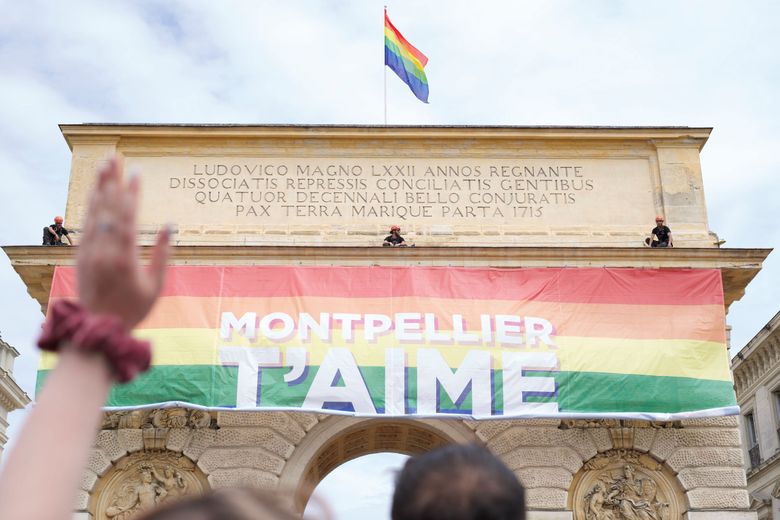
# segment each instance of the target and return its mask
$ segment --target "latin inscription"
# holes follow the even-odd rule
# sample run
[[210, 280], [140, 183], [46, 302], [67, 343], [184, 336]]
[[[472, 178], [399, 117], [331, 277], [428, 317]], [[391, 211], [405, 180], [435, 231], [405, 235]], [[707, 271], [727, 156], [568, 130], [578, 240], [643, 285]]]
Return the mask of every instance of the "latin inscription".
[[363, 219], [427, 220], [490, 219], [494, 220], [541, 219], [560, 208], [575, 206], [590, 197], [600, 187], [591, 167], [571, 161], [475, 161], [465, 165], [454, 161], [374, 162], [298, 161], [297, 160], [196, 161], [184, 170], [168, 173], [167, 191], [179, 201], [181, 196], [196, 206], [228, 212], [231, 218], [249, 222], [258, 219], [336, 218]]

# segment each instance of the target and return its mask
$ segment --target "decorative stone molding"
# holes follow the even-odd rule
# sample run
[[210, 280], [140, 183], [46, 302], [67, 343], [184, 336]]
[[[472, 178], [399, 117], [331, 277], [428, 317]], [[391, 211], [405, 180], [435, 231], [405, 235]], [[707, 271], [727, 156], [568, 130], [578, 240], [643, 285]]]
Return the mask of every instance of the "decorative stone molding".
[[4, 446], [7, 440], [6, 432], [8, 425], [6, 418], [9, 412], [25, 407], [30, 402], [30, 398], [19, 386], [14, 379], [12, 375], [14, 360], [19, 354], [17, 350], [6, 342], [0, 336], [0, 456], [2, 455]]
[[742, 396], [750, 392], [755, 385], [766, 375], [775, 369], [780, 361], [780, 312], [766, 325], [736, 356], [732, 362], [732, 369], [737, 396]]
[[154, 452], [156, 453], [142, 452], [129, 455], [117, 461], [113, 468], [96, 482], [88, 508], [95, 520], [128, 520], [145, 511], [159, 504], [171, 501], [183, 496], [200, 494], [209, 488], [206, 477], [190, 459], [178, 453], [167, 451]]
[[190, 427], [196, 429], [216, 427], [216, 422], [214, 413], [202, 410], [181, 408], [167, 408], [163, 409], [105, 412], [101, 429], [106, 430], [141, 428], [179, 428]]
[[662, 464], [650, 456], [633, 450], [610, 450], [595, 457], [586, 462], [574, 478], [568, 497], [568, 508], [572, 510], [574, 520], [666, 520], [679, 519], [685, 510], [685, 501], [684, 496], [672, 473]]
[[773, 498], [780, 500], [780, 479], [778, 479], [773, 489], [771, 494]]
[[192, 432], [198, 430], [217, 427], [215, 415], [207, 411], [182, 408], [167, 408], [163, 409], [121, 411], [104, 413], [101, 430], [129, 430], [140, 429], [143, 449], [148, 451], [172, 449], [176, 451], [181, 451]]
[[649, 451], [649, 444], [653, 437], [652, 433], [646, 434], [641, 433], [641, 430], [653, 430], [673, 428], [682, 428], [681, 421], [673, 421], [669, 422], [613, 419], [594, 419], [592, 420], [565, 420], [561, 422], [560, 429], [592, 429], [607, 430], [611, 444], [611, 448], [624, 450], [637, 449], [644, 452]]

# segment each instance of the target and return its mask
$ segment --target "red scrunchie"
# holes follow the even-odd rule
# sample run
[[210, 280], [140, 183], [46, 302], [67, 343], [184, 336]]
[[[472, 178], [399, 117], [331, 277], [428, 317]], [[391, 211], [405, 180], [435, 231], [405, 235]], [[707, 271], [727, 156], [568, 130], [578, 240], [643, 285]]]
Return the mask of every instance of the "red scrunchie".
[[38, 341], [39, 348], [45, 351], [57, 352], [63, 342], [68, 342], [81, 351], [88, 352], [99, 351], [105, 356], [116, 380], [121, 383], [129, 382], [138, 374], [148, 370], [151, 362], [151, 343], [133, 338], [121, 320], [115, 316], [91, 314], [75, 301], [59, 300], [51, 306], [44, 324], [42, 334]]

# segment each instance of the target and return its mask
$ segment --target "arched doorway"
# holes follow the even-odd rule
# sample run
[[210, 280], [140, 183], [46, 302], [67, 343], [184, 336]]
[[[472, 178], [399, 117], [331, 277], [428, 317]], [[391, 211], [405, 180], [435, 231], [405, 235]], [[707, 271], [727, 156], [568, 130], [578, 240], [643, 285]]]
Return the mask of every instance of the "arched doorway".
[[366, 419], [350, 417], [332, 416], [322, 421], [307, 434], [286, 465], [280, 477], [280, 488], [295, 490], [295, 509], [302, 513], [313, 490], [322, 479], [341, 464], [368, 454], [386, 452], [415, 455], [449, 443], [479, 442], [473, 431], [458, 420], [407, 420]]
[[408, 459], [408, 455], [390, 452], [367, 454], [341, 464], [322, 479], [314, 490], [306, 506], [303, 518], [327, 518], [326, 511], [339, 520], [389, 519], [396, 477]]

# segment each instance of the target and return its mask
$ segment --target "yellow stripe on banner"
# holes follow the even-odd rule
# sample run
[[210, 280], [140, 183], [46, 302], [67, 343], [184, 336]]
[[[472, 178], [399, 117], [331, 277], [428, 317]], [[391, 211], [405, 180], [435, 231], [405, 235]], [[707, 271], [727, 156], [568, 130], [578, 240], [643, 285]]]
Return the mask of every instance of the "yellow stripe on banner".
[[[420, 347], [435, 348], [452, 367], [459, 366], [467, 352], [473, 350], [488, 350], [494, 353], [494, 368], [501, 369], [501, 352], [555, 352], [559, 360], [561, 372], [597, 372], [636, 375], [684, 377], [713, 380], [732, 381], [723, 343], [691, 340], [648, 340], [576, 337], [555, 337], [556, 347], [542, 346], [530, 348], [521, 345], [516, 347], [499, 347], [484, 344], [471, 346], [421, 342], [412, 346], [399, 343], [393, 335], [381, 336], [376, 343], [352, 343], [342, 340], [340, 331], [334, 331], [332, 342], [327, 343], [317, 339], [304, 343], [297, 340], [280, 343], [275, 343], [265, 339], [251, 343], [243, 336], [235, 334], [232, 340], [220, 340], [218, 329], [148, 329], [136, 331], [137, 337], [153, 342], [153, 365], [205, 365], [220, 364], [217, 346], [230, 346], [278, 347], [283, 351], [287, 348], [304, 346], [308, 351], [309, 364], [320, 365], [327, 347], [347, 346], [353, 353], [359, 366], [384, 366], [386, 348], [403, 348], [406, 352], [409, 366], [416, 366], [416, 349]], [[56, 356], [42, 355], [40, 369], [53, 369]]]
[[394, 32], [390, 29], [386, 27], [385, 30], [385, 36], [395, 44], [403, 57], [413, 62], [415, 66], [422, 70], [424, 69], [424, 67], [418, 58], [408, 51], [406, 47], [399, 41]]

